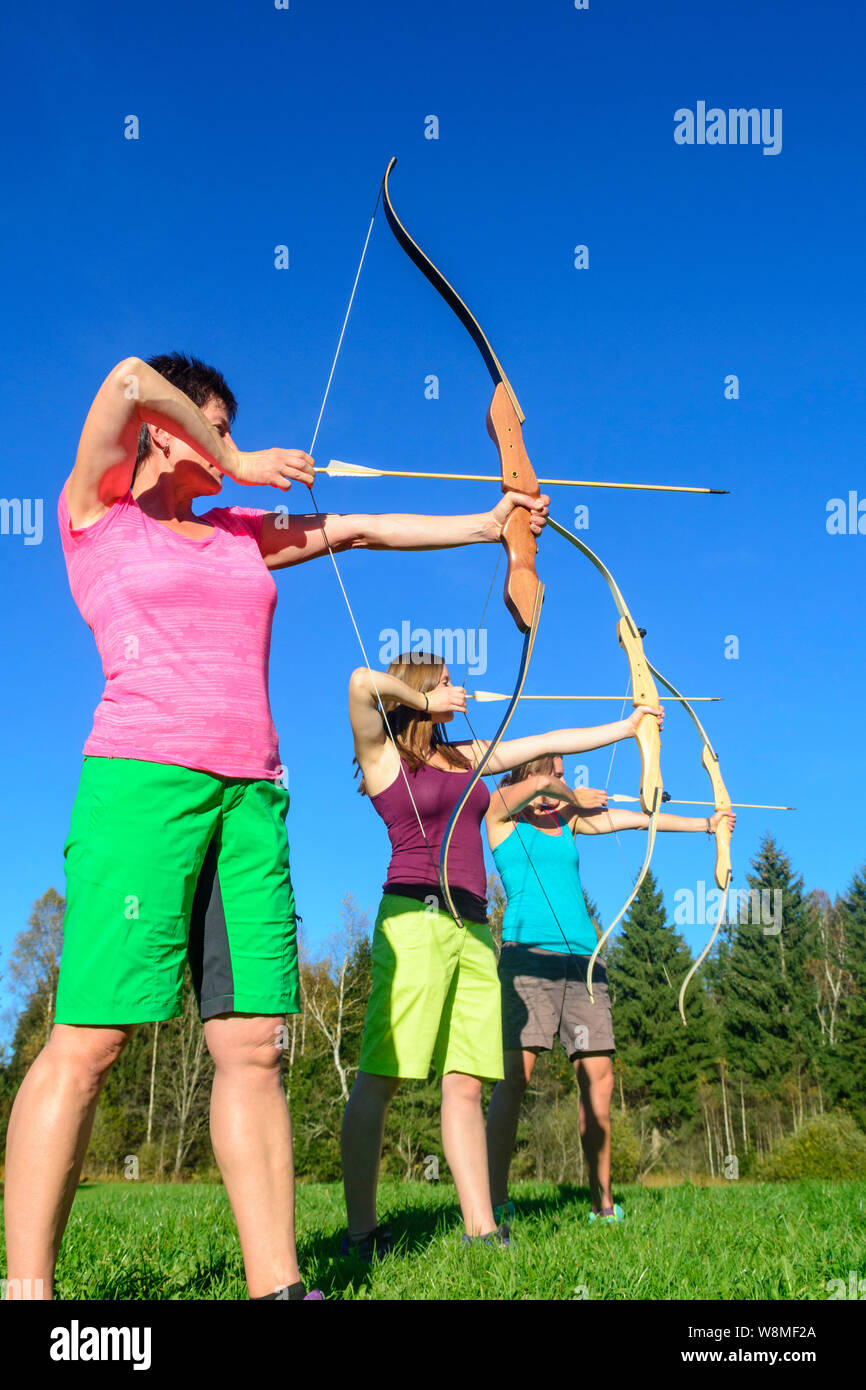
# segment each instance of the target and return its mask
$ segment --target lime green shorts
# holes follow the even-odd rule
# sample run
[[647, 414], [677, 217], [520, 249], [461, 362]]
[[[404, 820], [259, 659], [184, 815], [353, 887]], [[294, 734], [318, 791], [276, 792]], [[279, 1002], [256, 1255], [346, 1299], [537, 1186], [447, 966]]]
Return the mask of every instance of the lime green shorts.
[[372, 943], [372, 990], [367, 1010], [359, 1067], [368, 1074], [426, 1079], [432, 1062], [440, 1076], [453, 1071], [494, 1080], [503, 1078], [501, 998], [494, 941], [488, 927], [468, 922], [460, 929], [447, 912], [429, 910], [414, 899], [385, 894], [375, 924]]
[[175, 765], [119, 758], [85, 757], [66, 844], [67, 902], [55, 1021], [64, 1024], [119, 1025], [170, 1019], [181, 1014], [184, 969], [188, 954], [203, 1019], [229, 1011], [279, 1015], [299, 1011], [296, 924], [285, 824], [289, 796], [282, 786], [265, 779], [230, 779]]

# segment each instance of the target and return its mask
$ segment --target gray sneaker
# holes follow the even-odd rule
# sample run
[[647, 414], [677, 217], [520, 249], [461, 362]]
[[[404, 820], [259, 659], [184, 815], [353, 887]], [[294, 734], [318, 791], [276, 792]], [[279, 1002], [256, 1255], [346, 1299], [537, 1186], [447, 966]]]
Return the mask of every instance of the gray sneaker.
[[463, 1235], [461, 1242], [463, 1246], [469, 1246], [477, 1244], [482, 1244], [504, 1248], [509, 1248], [511, 1244], [509, 1226], [502, 1222], [495, 1231], [482, 1235], [473, 1236]]

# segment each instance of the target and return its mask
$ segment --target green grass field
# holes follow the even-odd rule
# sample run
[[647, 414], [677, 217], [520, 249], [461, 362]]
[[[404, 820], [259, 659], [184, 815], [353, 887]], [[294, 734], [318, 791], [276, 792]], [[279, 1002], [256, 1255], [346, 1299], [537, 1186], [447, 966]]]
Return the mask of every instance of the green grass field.
[[[380, 1299], [817, 1300], [827, 1299], [827, 1280], [866, 1276], [866, 1183], [805, 1181], [799, 1183], [620, 1188], [617, 1195], [627, 1210], [627, 1222], [615, 1226], [589, 1225], [587, 1191], [536, 1182], [518, 1184], [512, 1193], [518, 1205], [511, 1249], [463, 1248], [453, 1187], [387, 1182], [381, 1185], [380, 1211], [405, 1238], [406, 1255], [391, 1257], [370, 1269], [336, 1254], [344, 1218], [341, 1188], [334, 1183], [299, 1186], [299, 1243], [303, 1278], [333, 1299]], [[57, 1296], [66, 1299], [157, 1300], [230, 1300], [246, 1298], [239, 1247], [224, 1189], [211, 1185], [170, 1186], [124, 1183], [84, 1184], [76, 1198], [58, 1270]]]

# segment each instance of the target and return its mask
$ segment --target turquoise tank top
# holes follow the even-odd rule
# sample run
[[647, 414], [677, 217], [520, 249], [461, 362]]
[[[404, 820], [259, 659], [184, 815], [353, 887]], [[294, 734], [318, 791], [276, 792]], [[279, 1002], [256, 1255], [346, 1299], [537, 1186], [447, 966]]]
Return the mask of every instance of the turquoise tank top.
[[559, 835], [546, 834], [527, 822], [518, 821], [506, 839], [492, 852], [507, 898], [503, 927], [503, 943], [513, 943], [555, 951], [589, 955], [595, 948], [597, 936], [586, 907], [579, 874], [579, 856], [574, 836], [557, 815]]

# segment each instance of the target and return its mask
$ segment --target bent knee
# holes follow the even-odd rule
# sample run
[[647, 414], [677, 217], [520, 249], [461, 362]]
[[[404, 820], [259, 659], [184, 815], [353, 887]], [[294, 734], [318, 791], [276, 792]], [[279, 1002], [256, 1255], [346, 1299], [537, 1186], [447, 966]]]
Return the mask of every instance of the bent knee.
[[133, 1025], [126, 1028], [101, 1028], [78, 1025], [56, 1025], [43, 1052], [53, 1067], [61, 1069], [84, 1089], [98, 1091], [111, 1068], [126, 1047], [135, 1029]]
[[450, 1097], [469, 1102], [480, 1102], [482, 1091], [482, 1083], [480, 1078], [462, 1073], [450, 1072], [442, 1077], [442, 1092]]
[[235, 1015], [209, 1019], [205, 1024], [205, 1036], [209, 1052], [216, 1068], [222, 1070], [242, 1069], [250, 1074], [278, 1075], [287, 1040], [285, 1021], [278, 1017], [246, 1017]]

